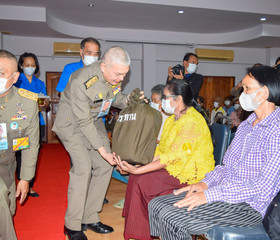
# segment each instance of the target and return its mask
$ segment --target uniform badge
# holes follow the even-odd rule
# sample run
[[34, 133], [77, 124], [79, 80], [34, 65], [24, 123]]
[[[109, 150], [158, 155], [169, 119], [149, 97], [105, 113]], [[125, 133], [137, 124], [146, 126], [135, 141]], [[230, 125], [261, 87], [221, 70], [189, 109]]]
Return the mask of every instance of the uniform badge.
[[99, 93], [99, 98], [102, 99], [102, 93]]
[[86, 88], [87, 89], [93, 85], [94, 83], [98, 81], [98, 77], [96, 74], [95, 76], [89, 79], [85, 82], [84, 83], [84, 84]]
[[23, 104], [20, 102], [18, 102], [17, 105], [18, 109], [17, 113], [20, 114], [22, 114], [26, 111], [22, 110]]
[[13, 151], [16, 151], [25, 149], [29, 148], [29, 137], [27, 136], [25, 137], [13, 139]]
[[18, 123], [17, 122], [13, 122], [10, 124], [10, 128], [13, 130], [16, 130], [18, 127]]
[[116, 86], [113, 90], [113, 94], [115, 95], [119, 92], [121, 91], [121, 87], [120, 86]]
[[38, 95], [36, 93], [20, 88], [18, 90], [19, 95], [26, 98], [36, 101], [38, 100]]
[[11, 120], [26, 120], [27, 119], [27, 115], [20, 115], [16, 116], [12, 116]]

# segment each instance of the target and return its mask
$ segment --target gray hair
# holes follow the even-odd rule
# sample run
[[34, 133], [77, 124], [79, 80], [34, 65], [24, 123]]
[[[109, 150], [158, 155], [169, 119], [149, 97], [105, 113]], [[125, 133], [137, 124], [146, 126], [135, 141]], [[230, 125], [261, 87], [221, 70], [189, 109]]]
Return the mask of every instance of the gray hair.
[[0, 58], [6, 58], [10, 60], [12, 62], [14, 62], [16, 70], [17, 68], [17, 57], [16, 59], [15, 55], [8, 51], [4, 50], [1, 49], [0, 52]]
[[159, 95], [161, 100], [163, 99], [163, 93], [165, 86], [166, 85], [159, 84], [155, 86], [151, 89], [151, 92], [152, 94], [155, 93]]
[[113, 63], [121, 64], [122, 65], [129, 66], [131, 62], [130, 58], [127, 52], [124, 48], [117, 46], [116, 46], [109, 48], [104, 54], [102, 60], [102, 62], [109, 66]]

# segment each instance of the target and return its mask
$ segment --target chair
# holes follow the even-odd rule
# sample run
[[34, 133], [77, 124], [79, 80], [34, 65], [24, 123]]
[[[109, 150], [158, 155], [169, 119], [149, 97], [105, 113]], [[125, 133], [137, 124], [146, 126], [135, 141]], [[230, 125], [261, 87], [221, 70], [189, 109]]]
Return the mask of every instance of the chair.
[[230, 135], [230, 129], [229, 125], [223, 124], [213, 123], [210, 127], [211, 132], [214, 139], [214, 153], [215, 165], [221, 165], [224, 155], [229, 143]]
[[117, 168], [114, 168], [112, 173], [112, 177], [127, 184], [128, 182], [128, 176], [124, 176], [119, 173], [116, 169]]

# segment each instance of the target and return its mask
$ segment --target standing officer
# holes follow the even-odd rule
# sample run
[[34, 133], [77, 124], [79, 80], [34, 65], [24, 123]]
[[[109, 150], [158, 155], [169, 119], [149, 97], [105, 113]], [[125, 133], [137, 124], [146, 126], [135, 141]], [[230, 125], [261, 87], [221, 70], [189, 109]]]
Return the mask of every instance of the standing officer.
[[[15, 212], [15, 197], [20, 196], [20, 204], [23, 203], [29, 191], [29, 181], [34, 177], [36, 165], [39, 146], [39, 124], [37, 94], [28, 91], [23, 89], [18, 89], [12, 85], [17, 82], [19, 75], [17, 71], [17, 60], [15, 56], [9, 52], [4, 50], [0, 50], [0, 123], [2, 135], [0, 142], [0, 230], [0, 235], [1, 239], [7, 239], [12, 240], [17, 239], [13, 225], [13, 221], [12, 217]], [[15, 177], [15, 170], [16, 168], [15, 153], [18, 149], [22, 151], [22, 156], [21, 179], [18, 183], [16, 190]]]
[[112, 171], [112, 167], [115, 163], [110, 148], [109, 141], [102, 118], [108, 111], [102, 111], [104, 104], [110, 102], [109, 110], [110, 106], [121, 108], [127, 107], [127, 96], [121, 93], [121, 83], [129, 70], [130, 60], [128, 53], [122, 47], [112, 47], [105, 52], [102, 60], [80, 69], [73, 73], [61, 97], [57, 114], [53, 129], [59, 137], [69, 154], [73, 165], [70, 171], [70, 177], [68, 191], [68, 206], [65, 217], [65, 232], [71, 240], [87, 239], [82, 230], [90, 229], [98, 233], [108, 233], [113, 232], [113, 228], [100, 222], [98, 214], [102, 209], [103, 202], [110, 180]]

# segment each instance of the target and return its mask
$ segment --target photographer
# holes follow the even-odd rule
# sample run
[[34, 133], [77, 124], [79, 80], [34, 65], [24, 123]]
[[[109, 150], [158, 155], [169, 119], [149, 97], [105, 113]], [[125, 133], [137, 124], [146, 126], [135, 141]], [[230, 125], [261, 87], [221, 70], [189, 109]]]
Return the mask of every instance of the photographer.
[[167, 82], [173, 79], [183, 79], [191, 86], [194, 99], [196, 100], [198, 96], [203, 83], [203, 76], [199, 74], [196, 73], [196, 72], [198, 65], [198, 57], [196, 54], [192, 53], [186, 53], [183, 59], [183, 66], [179, 65], [179, 64], [173, 67], [169, 67], [168, 70], [168, 77]]

